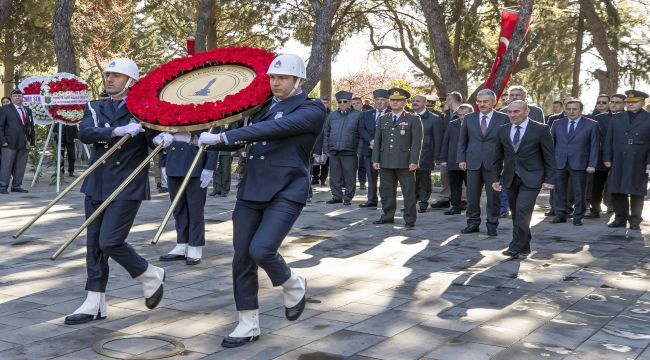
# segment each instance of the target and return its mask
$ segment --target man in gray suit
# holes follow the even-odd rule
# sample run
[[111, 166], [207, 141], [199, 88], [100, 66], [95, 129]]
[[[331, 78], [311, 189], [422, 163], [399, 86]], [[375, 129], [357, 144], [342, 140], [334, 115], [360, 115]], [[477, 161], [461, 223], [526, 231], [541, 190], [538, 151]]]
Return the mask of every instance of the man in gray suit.
[[553, 189], [555, 178], [555, 161], [553, 151], [553, 142], [548, 126], [531, 120], [527, 117], [530, 111], [525, 102], [520, 100], [515, 100], [508, 105], [508, 114], [511, 124], [502, 125], [498, 130], [498, 138], [494, 160], [497, 175], [492, 184], [493, 190], [502, 191], [504, 187], [508, 192], [509, 205], [512, 211], [513, 229], [513, 238], [507, 250], [501, 253], [512, 258], [516, 258], [520, 255], [525, 256], [531, 253], [530, 243], [531, 239], [530, 224], [531, 218], [540, 189]]
[[565, 112], [567, 117], [555, 121], [550, 129], [554, 140], [555, 159], [556, 163], [555, 202], [555, 217], [550, 223], [563, 223], [567, 221], [567, 197], [569, 182], [572, 186], [575, 202], [575, 210], [573, 220], [574, 225], [581, 226], [586, 207], [586, 195], [587, 173], [594, 174], [598, 160], [600, 136], [599, 126], [597, 122], [582, 116], [584, 105], [578, 100], [573, 100], [566, 103]]
[[504, 114], [493, 109], [497, 102], [495, 93], [488, 89], [482, 89], [477, 95], [477, 103], [479, 111], [466, 115], [461, 128], [458, 144], [457, 159], [460, 169], [467, 172], [467, 196], [468, 202], [466, 214], [467, 218], [467, 227], [463, 229], [461, 233], [471, 233], [478, 232], [481, 221], [480, 212], [480, 202], [481, 194], [485, 188], [487, 200], [486, 212], [487, 216], [486, 223], [488, 236], [496, 236], [499, 216], [499, 193], [494, 191], [491, 186], [491, 181], [495, 178], [493, 157], [497, 140], [497, 129], [508, 122], [508, 117]]
[[[508, 91], [509, 99], [511, 102], [516, 100], [520, 100], [526, 102], [530, 110], [529, 118], [540, 123], [545, 123], [545, 118], [543, 110], [539, 107], [529, 103], [527, 97], [527, 90], [523, 86], [516, 85], [508, 87]], [[504, 108], [500, 110], [505, 113], [508, 108]]]
[[[343, 205], [349, 206], [356, 190], [356, 179], [358, 162], [357, 153], [359, 147], [360, 133], [362, 124], [361, 119], [361, 112], [351, 108], [352, 93], [345, 91], [340, 91], [335, 94], [339, 107], [337, 111], [332, 111], [328, 116], [323, 131], [323, 152], [329, 155], [330, 163], [330, 186], [333, 198], [325, 203], [334, 204], [343, 202]], [[345, 193], [342, 192], [345, 187]]]
[[417, 95], [412, 98], [413, 111], [419, 115], [422, 122], [423, 130], [423, 140], [419, 166], [416, 172], [416, 184], [417, 198], [419, 205], [418, 211], [422, 213], [426, 212], [429, 205], [428, 201], [431, 195], [432, 187], [431, 174], [434, 168], [434, 162], [439, 156], [445, 127], [441, 118], [430, 111], [426, 108], [427, 100], [425, 96], [421, 95]]

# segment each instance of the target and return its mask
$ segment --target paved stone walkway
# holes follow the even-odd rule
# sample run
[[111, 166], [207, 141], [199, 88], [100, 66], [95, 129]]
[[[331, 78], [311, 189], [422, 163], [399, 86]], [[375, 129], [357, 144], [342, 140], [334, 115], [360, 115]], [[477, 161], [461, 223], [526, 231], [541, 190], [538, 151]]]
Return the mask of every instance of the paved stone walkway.
[[[201, 265], [189, 267], [181, 263], [161, 263], [156, 259], [174, 246], [172, 223], [157, 246], [148, 244], [169, 204], [168, 196], [156, 194], [142, 206], [129, 240], [150, 262], [166, 268], [165, 298], [156, 310], [145, 309], [140, 285], [113, 262], [108, 290], [109, 318], [76, 327], [63, 325], [63, 318], [85, 299], [84, 237], [79, 238], [56, 262], [48, 258], [83, 221], [82, 195], [74, 191], [17, 241], [10, 236], [55, 195], [51, 186], [40, 185], [28, 194], [0, 195], [0, 359], [106, 359], [91, 350], [95, 341], [116, 336], [163, 336], [181, 341], [187, 349], [178, 359], [489, 359], [650, 359], [650, 237], [641, 234], [650, 230], [647, 225], [641, 233], [605, 227], [606, 219], [586, 220], [584, 227], [544, 222], [542, 207], [534, 213], [533, 254], [525, 260], [505, 261], [500, 252], [511, 239], [512, 221], [502, 220], [498, 237], [490, 238], [483, 234], [459, 235], [465, 216], [446, 217], [438, 210], [419, 215], [415, 230], [406, 231], [400, 218], [395, 226], [373, 226], [381, 211], [357, 208], [366, 192], [357, 195], [352, 207], [323, 204], [330, 197], [327, 187], [317, 187], [314, 202], [307, 206], [280, 251], [293, 269], [309, 279], [308, 306], [300, 321], [290, 322], [284, 318], [281, 291], [272, 287], [262, 270], [260, 274], [260, 319], [263, 334], [259, 342], [236, 349], [220, 348], [221, 339], [234, 327], [236, 316], [231, 286], [231, 214], [235, 197], [208, 198], [206, 213], [208, 243]], [[170, 348], [158, 340], [129, 339], [105, 345], [126, 357], [159, 355]], [[650, 204], [646, 204], [646, 219], [650, 219]], [[547, 194], [538, 202], [545, 205]]]

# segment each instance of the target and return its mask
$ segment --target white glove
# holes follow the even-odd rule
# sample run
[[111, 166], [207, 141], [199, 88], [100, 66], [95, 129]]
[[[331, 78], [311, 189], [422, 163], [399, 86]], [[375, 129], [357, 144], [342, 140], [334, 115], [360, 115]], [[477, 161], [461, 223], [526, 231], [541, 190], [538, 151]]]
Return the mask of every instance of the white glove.
[[163, 183], [167, 183], [167, 180], [166, 167], [162, 167], [161, 170], [161, 176], [163, 180]]
[[138, 123], [130, 123], [124, 126], [117, 127], [112, 131], [116, 134], [115, 135], [119, 137], [123, 136], [127, 134], [132, 135], [130, 136], [135, 137], [137, 134], [145, 131], [142, 126]]
[[161, 144], [162, 143], [164, 148], [166, 148], [170, 146], [174, 139], [174, 138], [171, 134], [166, 132], [163, 132], [153, 138], [153, 143], [157, 146]]
[[190, 143], [191, 139], [191, 134], [188, 132], [180, 132], [178, 133], [174, 133], [173, 135], [173, 139], [174, 141]]
[[207, 188], [213, 177], [213, 172], [214, 171], [205, 169], [201, 171], [200, 180], [201, 182], [200, 187], [203, 188]]
[[224, 142], [222, 133], [214, 134], [209, 133], [207, 132], [203, 132], [200, 136], [198, 142], [198, 146], [200, 146], [204, 144], [207, 145], [215, 145]]

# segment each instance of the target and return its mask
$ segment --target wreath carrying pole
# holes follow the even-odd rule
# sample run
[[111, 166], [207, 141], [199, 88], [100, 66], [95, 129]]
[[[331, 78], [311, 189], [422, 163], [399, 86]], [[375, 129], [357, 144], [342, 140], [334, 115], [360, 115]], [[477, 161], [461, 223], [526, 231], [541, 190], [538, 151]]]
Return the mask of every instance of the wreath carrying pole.
[[56, 189], [57, 195], [60, 191], [60, 177], [61, 171], [60, 173], [61, 157], [61, 153], [62, 131], [62, 125], [60, 122], [58, 125], [58, 139], [57, 154], [56, 185]]
[[34, 187], [40, 173], [43, 160], [51, 138], [55, 124], [56, 123], [52, 123], [49, 128], [47, 136], [40, 156], [31, 185], [32, 189]]
[[[103, 164], [104, 161], [114, 153], [121, 148], [122, 145], [131, 138], [131, 134], [126, 134], [99, 158], [95, 161], [66, 188], [51, 201], [24, 225], [17, 233], [13, 235], [14, 240], [20, 236], [43, 215], [52, 207], [89, 175], [98, 167]], [[52, 126], [57, 125], [53, 123]]]

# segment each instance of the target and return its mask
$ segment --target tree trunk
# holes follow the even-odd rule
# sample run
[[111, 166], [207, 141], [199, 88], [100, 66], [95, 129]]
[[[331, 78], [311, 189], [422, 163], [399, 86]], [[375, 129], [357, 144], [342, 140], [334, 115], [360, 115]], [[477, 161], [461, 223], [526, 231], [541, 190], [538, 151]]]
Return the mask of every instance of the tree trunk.
[[74, 9], [75, 0], [57, 0], [55, 10], [52, 26], [53, 30], [55, 54], [57, 58], [58, 72], [66, 72], [74, 74], [78, 74], [76, 66], [76, 60], [71, 33], [71, 28], [70, 24]]
[[217, 22], [221, 12], [222, 1], [217, 1], [210, 14], [209, 25], [207, 31], [207, 37], [206, 44], [207, 42], [206, 50], [210, 50], [215, 49], [218, 45], [216, 27], [217, 29]]
[[607, 32], [607, 27], [601, 19], [596, 11], [593, 0], [579, 0], [581, 10], [581, 14], [584, 14], [586, 29], [591, 33], [593, 40], [592, 40], [595, 47], [605, 63], [606, 71], [598, 70], [594, 74], [599, 82], [600, 88], [600, 93], [610, 94], [614, 93], [618, 90], [619, 82], [619, 77], [620, 67], [618, 59], [617, 48], [610, 48], [609, 38]]
[[576, 33], [575, 51], [573, 69], [573, 76], [572, 83], [571, 96], [576, 97], [580, 96], [580, 82], [581, 60], [583, 43], [584, 29], [584, 18], [581, 11], [579, 12], [578, 18], [577, 35]]
[[13, 83], [15, 67], [14, 48], [13, 33], [9, 31], [4, 31], [5, 45], [5, 49], [3, 56], [4, 76], [3, 87], [4, 93], [7, 97], [15, 87]]
[[9, 16], [11, 8], [12, 2], [12, 0], [0, 0], [0, 29], [4, 29], [6, 23], [7, 23]]
[[331, 99], [332, 93], [332, 72], [331, 74], [332, 57], [331, 52], [326, 55], [323, 66], [323, 70], [320, 79], [320, 97], [330, 97]]
[[435, 60], [442, 78], [446, 93], [453, 91], [460, 91], [466, 98], [467, 94], [467, 84], [463, 83], [458, 72], [457, 65], [454, 60], [445, 22], [443, 9], [437, 0], [419, 0], [420, 5], [426, 21], [430, 45], [433, 50]]
[[200, 3], [197, 18], [197, 26], [195, 36], [195, 52], [201, 52], [206, 51], [206, 47], [207, 39], [208, 29], [211, 23], [211, 14], [213, 10], [214, 4], [214, 0], [200, 0]]
[[501, 57], [501, 61], [495, 72], [492, 89], [498, 92], [507, 85], [508, 76], [512, 71], [514, 66], [517, 61], [518, 55], [523, 45], [527, 27], [531, 17], [533, 9], [534, 0], [522, 0], [520, 6], [518, 19], [511, 36], [510, 42], [505, 52]]
[[304, 93], [309, 93], [321, 79], [324, 65], [327, 60], [328, 54], [331, 54], [331, 37], [333, 19], [341, 4], [340, 0], [323, 0], [322, 4], [317, 0], [311, 0], [311, 5], [316, 17], [315, 23], [314, 21], [311, 51], [309, 60], [307, 64], [307, 78], [303, 87]]

